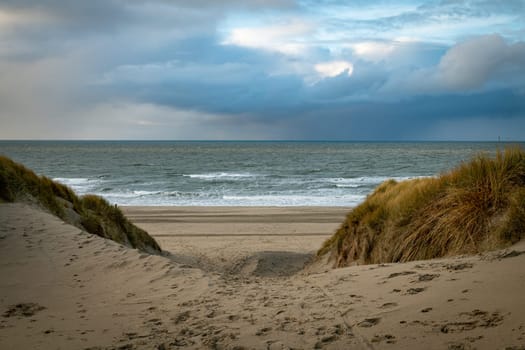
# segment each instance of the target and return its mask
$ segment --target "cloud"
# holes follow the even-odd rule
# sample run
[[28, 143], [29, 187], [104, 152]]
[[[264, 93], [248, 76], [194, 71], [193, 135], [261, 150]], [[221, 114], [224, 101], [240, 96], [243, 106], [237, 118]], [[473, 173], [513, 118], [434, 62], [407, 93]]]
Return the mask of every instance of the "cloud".
[[[525, 125], [525, 100], [523, 96], [509, 90], [479, 93], [465, 95], [456, 95], [416, 96], [409, 99], [393, 101], [366, 101], [350, 103], [332, 103], [328, 106], [313, 106], [305, 110], [297, 128], [303, 132], [302, 137], [307, 138], [353, 140], [391, 140], [395, 141], [418, 140], [498, 140], [498, 135], [503, 140], [523, 140], [521, 125]], [[322, 114], [322, 123], [318, 122]]]
[[407, 67], [390, 72], [388, 77], [378, 91], [382, 97], [404, 98], [416, 95], [437, 95], [455, 93], [469, 93], [511, 88], [518, 90], [525, 88], [525, 42], [507, 43], [500, 35], [495, 35], [478, 36], [457, 44], [447, 50], [435, 65], [411, 69]]
[[[374, 1], [332, 1], [334, 2], [326, 1], [324, 3], [325, 6], [321, 6], [320, 12], [328, 17], [355, 21], [374, 21], [380, 18], [391, 18], [415, 11], [417, 10], [418, 6], [415, 2], [410, 2]], [[319, 1], [301, 1], [301, 3], [307, 7], [318, 9]]]
[[[464, 0], [460, 1], [387, 1], [325, 2], [321, 12], [316, 14], [316, 18], [322, 28], [323, 39], [338, 42], [344, 41], [348, 42], [369, 41], [379, 42], [384, 41], [394, 41], [398, 38], [408, 37], [421, 42], [446, 44], [450, 45], [474, 35], [485, 35], [493, 33], [498, 33], [511, 40], [519, 40], [523, 38], [519, 31], [525, 18], [525, 2], [518, 0], [512, 0], [504, 3], [491, 1]], [[306, 6], [314, 7], [313, 2], [308, 1]]]
[[6, 130], [8, 126], [19, 124], [23, 128], [30, 128], [37, 124], [47, 124], [60, 129], [59, 120], [63, 119], [73, 105], [86, 103], [89, 99], [85, 92], [78, 82], [88, 78], [89, 71], [79, 68], [79, 62], [82, 62], [82, 58], [73, 54], [66, 57], [50, 57], [33, 62], [22, 61], [18, 62], [0, 62], [0, 76], [2, 76], [2, 83], [0, 83], [0, 118], [2, 129]]
[[[114, 52], [116, 45], [125, 51], [131, 51], [135, 54], [143, 55], [146, 50], [159, 49], [172, 42], [201, 35], [208, 35], [215, 32], [218, 25], [230, 11], [255, 11], [259, 9], [284, 9], [293, 5], [291, 0], [254, 1], [244, 2], [237, 0], [213, 1], [200, 0], [195, 1], [143, 0], [92, 0], [88, 1], [34, 0], [5, 0], [0, 3], [0, 59], [22, 60], [34, 60], [46, 56], [67, 54], [70, 49], [76, 50], [83, 45], [88, 50], [92, 48], [104, 52], [106, 43], [112, 42]], [[110, 55], [105, 57], [111, 59]]]
[[428, 129], [439, 124], [444, 136], [449, 125], [468, 126], [473, 119], [490, 126], [501, 122], [505, 130], [524, 115], [525, 67], [524, 28], [525, 10], [523, 1], [413, 1], [359, 0], [354, 2], [298, 0], [251, 1], [231, 0], [219, 1], [117, 0], [70, 1], [50, 0], [4, 0], [0, 5], [0, 137], [36, 137], [40, 135], [72, 137], [175, 138], [354, 138], [362, 139], [426, 137], [439, 138]]
[[346, 61], [331, 61], [329, 62], [324, 62], [316, 64], [315, 67], [316, 72], [323, 78], [330, 77], [334, 77], [346, 72], [347, 76], [351, 76], [353, 71], [353, 63]]
[[453, 119], [448, 118], [436, 121], [432, 129], [427, 131], [423, 137], [435, 140], [446, 140], [475, 141], [481, 140], [502, 141], [510, 141], [523, 140], [523, 135], [521, 130], [525, 130], [525, 115], [508, 118], [506, 123], [492, 117], [478, 116], [474, 118], [468, 119], [459, 118]]
[[447, 88], [455, 90], [468, 90], [480, 88], [486, 85], [491, 81], [509, 81], [509, 79], [518, 78], [523, 86], [525, 79], [525, 43], [521, 42], [513, 44], [507, 44], [500, 35], [489, 35], [475, 38], [455, 46], [450, 49], [441, 60], [439, 64], [438, 71], [439, 78]]
[[[204, 140], [239, 139], [239, 135], [243, 135], [241, 139], [252, 140], [264, 139], [271, 135], [279, 135], [279, 121], [262, 123], [256, 120], [237, 115], [219, 114], [147, 103], [140, 103], [132, 101], [113, 101], [115, 102], [98, 104], [89, 108], [76, 111], [71, 117], [75, 122], [70, 122], [66, 125], [68, 138], [81, 139], [132, 139], [149, 140], [153, 139]], [[55, 136], [57, 138], [64, 138], [64, 134]], [[49, 135], [49, 131], [45, 131], [44, 135]], [[284, 133], [280, 137], [285, 138]]]
[[99, 31], [107, 29], [114, 29], [123, 23], [132, 24], [132, 22], [148, 23], [152, 25], [164, 24], [168, 17], [172, 17], [171, 26], [187, 25], [193, 19], [205, 16], [209, 18], [223, 16], [228, 10], [235, 9], [256, 10], [262, 8], [286, 8], [294, 5], [292, 0], [273, 0], [265, 1], [259, 0], [247, 2], [239, 0], [225, 0], [221, 1], [199, 0], [190, 1], [186, 0], [177, 1], [163, 0], [101, 0], [79, 1], [45, 0], [3, 0], [0, 5], [0, 9], [4, 14], [23, 15], [25, 24], [33, 23], [28, 14], [37, 14], [53, 19], [59, 24], [91, 31]]
[[296, 20], [290, 20], [283, 24], [278, 24], [256, 27], [241, 27], [231, 29], [222, 43], [225, 45], [235, 45], [243, 47], [273, 51], [288, 55], [298, 55], [303, 53], [309, 46], [300, 40], [312, 31], [312, 26], [304, 21]]
[[360, 42], [353, 44], [348, 45], [352, 48], [355, 55], [362, 59], [374, 62], [382, 61], [392, 54], [395, 48], [394, 44], [390, 43], [378, 42], [369, 42]]
[[190, 84], [198, 82], [203, 82], [210, 87], [213, 86], [222, 86], [232, 84], [243, 84], [252, 77], [257, 74], [257, 69], [246, 63], [239, 63], [231, 62], [211, 64], [201, 63], [197, 64], [189, 62], [179, 61], [162, 62], [133, 65], [125, 65], [119, 66], [110, 72], [106, 73], [100, 83], [107, 84], [132, 84], [136, 86], [148, 86], [159, 84], [169, 84], [173, 82], [181, 84]]

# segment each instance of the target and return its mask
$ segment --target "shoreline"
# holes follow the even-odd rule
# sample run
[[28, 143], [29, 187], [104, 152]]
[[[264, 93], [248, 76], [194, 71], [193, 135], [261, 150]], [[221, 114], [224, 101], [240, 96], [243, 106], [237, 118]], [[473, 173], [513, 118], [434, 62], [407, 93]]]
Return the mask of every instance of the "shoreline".
[[343, 207], [232, 207], [228, 206], [216, 207], [203, 206], [199, 207], [172, 207], [126, 206], [120, 208], [129, 220], [147, 231], [154, 236], [170, 236], [174, 237], [185, 236], [261, 236], [270, 235], [275, 236], [300, 235], [311, 236], [319, 235], [323, 236], [332, 235], [341, 224], [351, 208]]
[[353, 207], [347, 206], [118, 206], [133, 221], [142, 222], [148, 222], [152, 220], [164, 220], [176, 219], [177, 221], [198, 222], [198, 219], [208, 222], [226, 221], [229, 222], [257, 222], [252, 219], [255, 218], [265, 222], [274, 221], [277, 216], [283, 222], [331, 222], [337, 220], [351, 211]]
[[266, 259], [274, 258], [281, 265], [270, 271], [264, 271], [263, 274], [289, 274], [297, 271], [313, 257], [324, 241], [330, 237], [339, 227], [350, 209], [343, 207], [233, 207], [229, 206], [215, 207], [206, 206], [200, 207], [145, 207], [130, 206], [120, 208], [130, 221], [145, 230], [157, 240], [163, 250], [173, 255], [178, 262], [191, 265], [207, 271], [223, 272], [235, 269], [241, 264], [257, 255], [266, 254]]

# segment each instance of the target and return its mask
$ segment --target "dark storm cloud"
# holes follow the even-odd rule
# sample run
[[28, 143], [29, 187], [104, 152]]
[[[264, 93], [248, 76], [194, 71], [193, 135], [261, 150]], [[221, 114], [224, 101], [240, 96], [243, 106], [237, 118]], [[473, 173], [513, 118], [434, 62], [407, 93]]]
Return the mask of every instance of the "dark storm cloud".
[[[176, 60], [155, 64], [121, 66], [106, 75], [109, 88], [113, 87], [116, 93], [134, 94], [143, 101], [203, 110], [209, 112], [233, 113], [266, 112], [266, 116], [270, 118], [269, 112], [275, 110], [301, 112], [301, 106], [305, 107], [365, 101], [405, 100], [419, 95], [434, 94], [452, 97], [451, 92], [463, 92], [493, 90], [512, 87], [518, 89], [525, 88], [525, 43], [506, 44], [500, 36], [493, 35], [477, 38], [457, 45], [448, 50], [436, 65], [421, 69], [390, 67], [383, 62], [375, 63], [356, 61], [352, 75], [342, 74], [329, 78], [322, 79], [311, 85], [305, 85], [301, 78], [295, 74], [281, 75], [272, 75], [267, 72], [267, 67], [272, 64], [272, 56], [256, 55], [252, 50], [212, 45], [212, 40], [201, 39], [201, 47], [178, 46], [190, 57], [185, 60]], [[194, 53], [203, 51], [205, 47], [210, 48], [206, 57], [199, 57]], [[452, 103], [461, 109], [462, 99]]]
[[[417, 140], [426, 139], [451, 140], [478, 140], [482, 139], [497, 140], [500, 135], [502, 139], [517, 140], [523, 139], [522, 132], [525, 122], [523, 115], [525, 108], [525, 96], [506, 90], [468, 95], [455, 95], [416, 97], [408, 101], [384, 102], [361, 102], [350, 105], [346, 104], [331, 105], [328, 110], [324, 108], [305, 111], [301, 122], [305, 124], [299, 129], [303, 132], [298, 138], [370, 140], [382, 139], [387, 140]], [[323, 123], [316, 123], [321, 118]]]
[[[333, 1], [207, 1], [129, 0], [57, 1], [6, 0], [0, 4], [0, 121], [4, 127], [0, 137], [30, 137], [48, 132], [95, 137], [104, 133], [102, 114], [113, 120], [108, 124], [116, 138], [147, 134], [151, 138], [168, 138], [166, 128], [181, 129], [174, 137], [200, 138], [213, 136], [216, 129], [218, 137], [241, 138], [245, 135], [256, 138], [391, 139], [446, 138], [456, 128], [471, 128], [470, 137], [491, 137], [490, 129], [501, 123], [503, 134], [525, 116], [525, 82], [524, 1], [462, 1], [418, 2], [361, 1], [352, 3]], [[74, 133], [77, 125], [83, 125], [84, 133]], [[90, 129], [91, 120], [97, 120], [102, 124]], [[25, 134], [27, 125], [35, 126], [34, 132]]]

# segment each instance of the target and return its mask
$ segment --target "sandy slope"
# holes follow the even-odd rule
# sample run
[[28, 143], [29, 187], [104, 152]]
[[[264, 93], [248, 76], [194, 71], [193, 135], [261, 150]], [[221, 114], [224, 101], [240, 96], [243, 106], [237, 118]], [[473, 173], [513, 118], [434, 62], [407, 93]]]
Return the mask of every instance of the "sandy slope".
[[[506, 250], [478, 256], [398, 264], [359, 266], [319, 273], [286, 275], [311, 251], [313, 244], [303, 237], [324, 240], [323, 236], [301, 235], [286, 254], [286, 239], [280, 236], [240, 237], [225, 236], [231, 223], [231, 231], [279, 234], [293, 230], [294, 225], [321, 224], [318, 215], [340, 215], [290, 212], [282, 208], [278, 217], [260, 217], [252, 227], [244, 214], [228, 210], [189, 220], [191, 213], [164, 212], [162, 221], [152, 211], [150, 232], [173, 249], [174, 255], [170, 257], [149, 256], [82, 232], [45, 213], [22, 204], [0, 204], [0, 349], [81, 349], [97, 347], [130, 349], [211, 348], [239, 349], [248, 348], [406, 349], [410, 348], [439, 349], [522, 349], [525, 345], [525, 268], [525, 243]], [[168, 236], [180, 231], [176, 224], [187, 226], [186, 239], [171, 237], [186, 245], [185, 257], [178, 253]], [[204, 236], [188, 237], [206, 226], [191, 226], [191, 220], [215, 229], [214, 233], [223, 232], [222, 238]], [[147, 229], [148, 211], [132, 214], [135, 221]], [[193, 208], [197, 217], [210, 209]], [[275, 267], [276, 262], [292, 267]]]

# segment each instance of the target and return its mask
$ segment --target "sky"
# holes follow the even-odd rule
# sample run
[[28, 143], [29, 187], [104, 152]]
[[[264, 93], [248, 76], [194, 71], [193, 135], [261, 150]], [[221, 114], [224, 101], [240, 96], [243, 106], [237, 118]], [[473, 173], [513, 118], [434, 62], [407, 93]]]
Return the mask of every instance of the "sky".
[[358, 0], [354, 1], [314, 0], [126, 0], [0, 0], [0, 139], [118, 139], [209, 140], [499, 140], [525, 141], [525, 0], [466, 0], [414, 1]]

